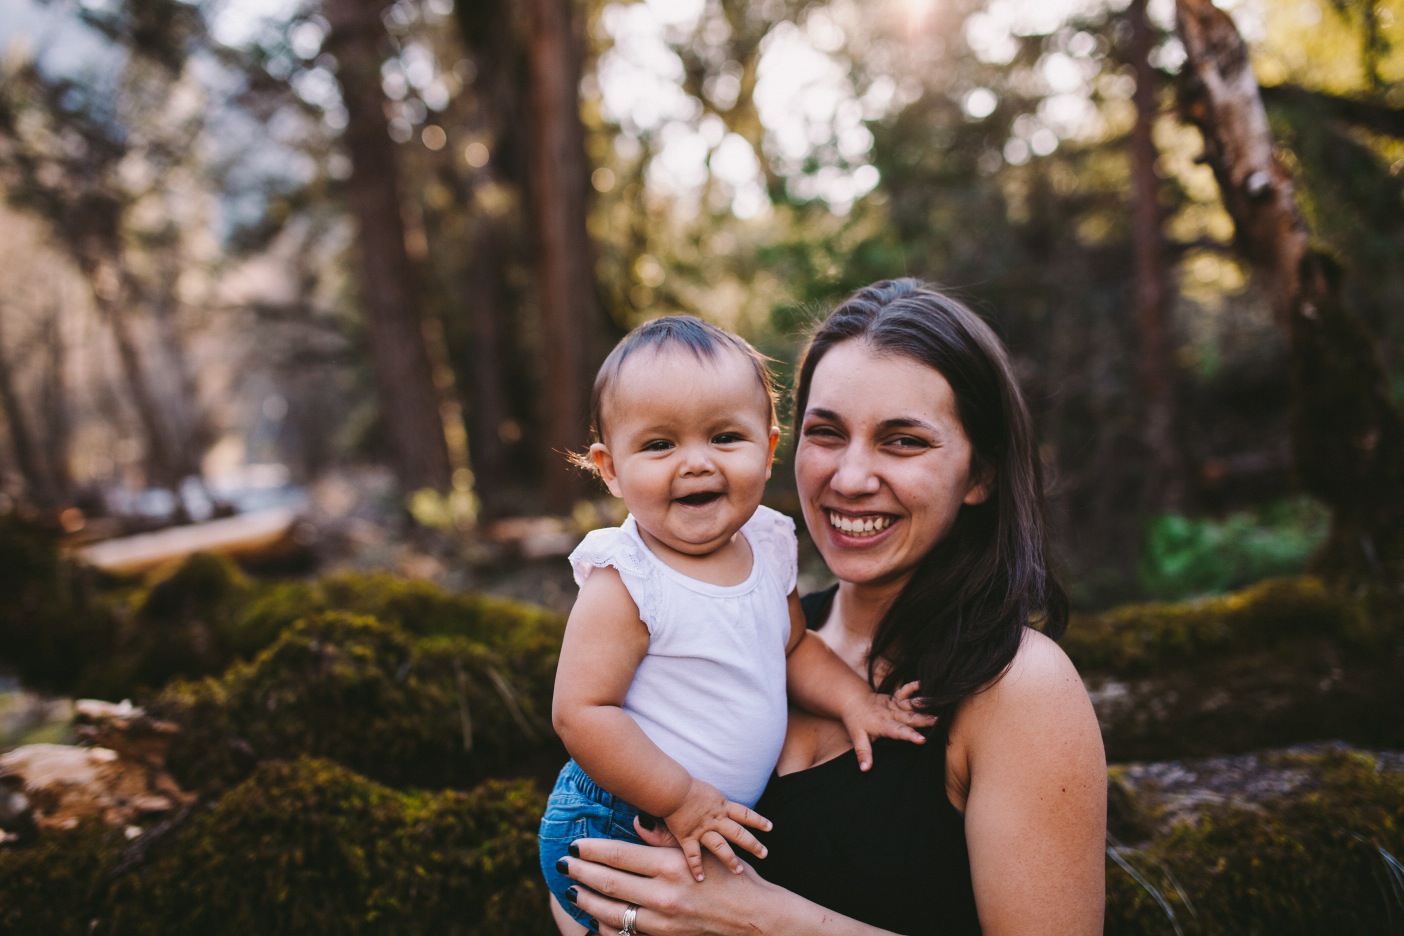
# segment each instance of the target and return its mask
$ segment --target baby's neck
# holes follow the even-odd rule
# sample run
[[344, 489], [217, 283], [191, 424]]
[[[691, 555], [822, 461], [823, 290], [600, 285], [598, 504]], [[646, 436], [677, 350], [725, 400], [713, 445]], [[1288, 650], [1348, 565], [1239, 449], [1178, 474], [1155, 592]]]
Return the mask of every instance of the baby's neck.
[[695, 555], [682, 552], [669, 547], [640, 526], [639, 533], [649, 551], [667, 566], [688, 577], [704, 583], [724, 587], [743, 584], [752, 572], [753, 558], [749, 544], [744, 536], [738, 531], [723, 545], [705, 554]]

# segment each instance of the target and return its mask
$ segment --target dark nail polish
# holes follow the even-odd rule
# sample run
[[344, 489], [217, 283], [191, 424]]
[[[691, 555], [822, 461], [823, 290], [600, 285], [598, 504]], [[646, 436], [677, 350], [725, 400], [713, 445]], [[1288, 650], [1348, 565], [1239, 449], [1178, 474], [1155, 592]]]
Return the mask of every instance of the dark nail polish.
[[566, 858], [562, 857], [556, 862], [555, 867], [558, 872], [563, 875], [568, 875], [568, 862]]
[[566, 890], [566, 895], [572, 904], [578, 903], [578, 887], [572, 886]]
[[573, 842], [568, 845], [568, 852], [571, 857], [579, 857], [579, 849], [576, 843]]
[[658, 819], [655, 817], [645, 813], [639, 813], [639, 824], [646, 830], [651, 831], [655, 829]]

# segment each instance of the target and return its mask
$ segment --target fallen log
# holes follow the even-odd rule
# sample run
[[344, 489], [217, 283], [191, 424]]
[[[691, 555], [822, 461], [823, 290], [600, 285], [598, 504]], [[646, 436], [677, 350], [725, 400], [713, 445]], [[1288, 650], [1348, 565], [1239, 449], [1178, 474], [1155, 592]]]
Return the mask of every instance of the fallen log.
[[297, 546], [297, 513], [288, 509], [278, 508], [104, 541], [78, 549], [77, 555], [82, 561], [113, 574], [134, 575], [198, 552], [212, 552], [238, 559], [257, 557]]

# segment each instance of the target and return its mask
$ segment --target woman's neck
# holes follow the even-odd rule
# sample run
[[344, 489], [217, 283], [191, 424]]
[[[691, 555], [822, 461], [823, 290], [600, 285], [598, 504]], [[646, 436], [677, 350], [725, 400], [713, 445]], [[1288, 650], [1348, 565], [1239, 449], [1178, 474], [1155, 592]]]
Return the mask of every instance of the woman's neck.
[[840, 582], [828, 619], [821, 630], [826, 642], [848, 664], [866, 678], [868, 657], [878, 626], [905, 583], [886, 583], [882, 585], [868, 585]]

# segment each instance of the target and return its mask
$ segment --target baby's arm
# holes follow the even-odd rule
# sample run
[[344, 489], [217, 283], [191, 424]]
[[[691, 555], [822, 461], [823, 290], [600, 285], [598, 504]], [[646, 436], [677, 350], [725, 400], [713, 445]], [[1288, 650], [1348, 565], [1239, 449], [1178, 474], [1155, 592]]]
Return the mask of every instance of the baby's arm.
[[816, 635], [807, 630], [796, 590], [789, 597], [792, 632], [787, 648], [787, 687], [790, 699], [805, 710], [842, 721], [850, 736], [861, 770], [867, 771], [872, 764], [871, 736], [883, 736], [923, 743], [925, 739], [915, 728], [932, 725], [936, 718], [916, 711], [910, 702], [918, 686], [913, 682], [900, 688], [895, 695], [878, 694]]
[[728, 801], [716, 788], [697, 779], [653, 743], [622, 706], [638, 666], [647, 652], [649, 636], [637, 607], [616, 570], [606, 567], [593, 569], [583, 586], [567, 622], [557, 673], [552, 709], [553, 726], [576, 762], [598, 784], [647, 813], [663, 818], [682, 846], [695, 876], [702, 880], [701, 845], [710, 849], [738, 874], [743, 868], [727, 841], [764, 858], [766, 850], [744, 826], [769, 829], [770, 823], [743, 805]]

